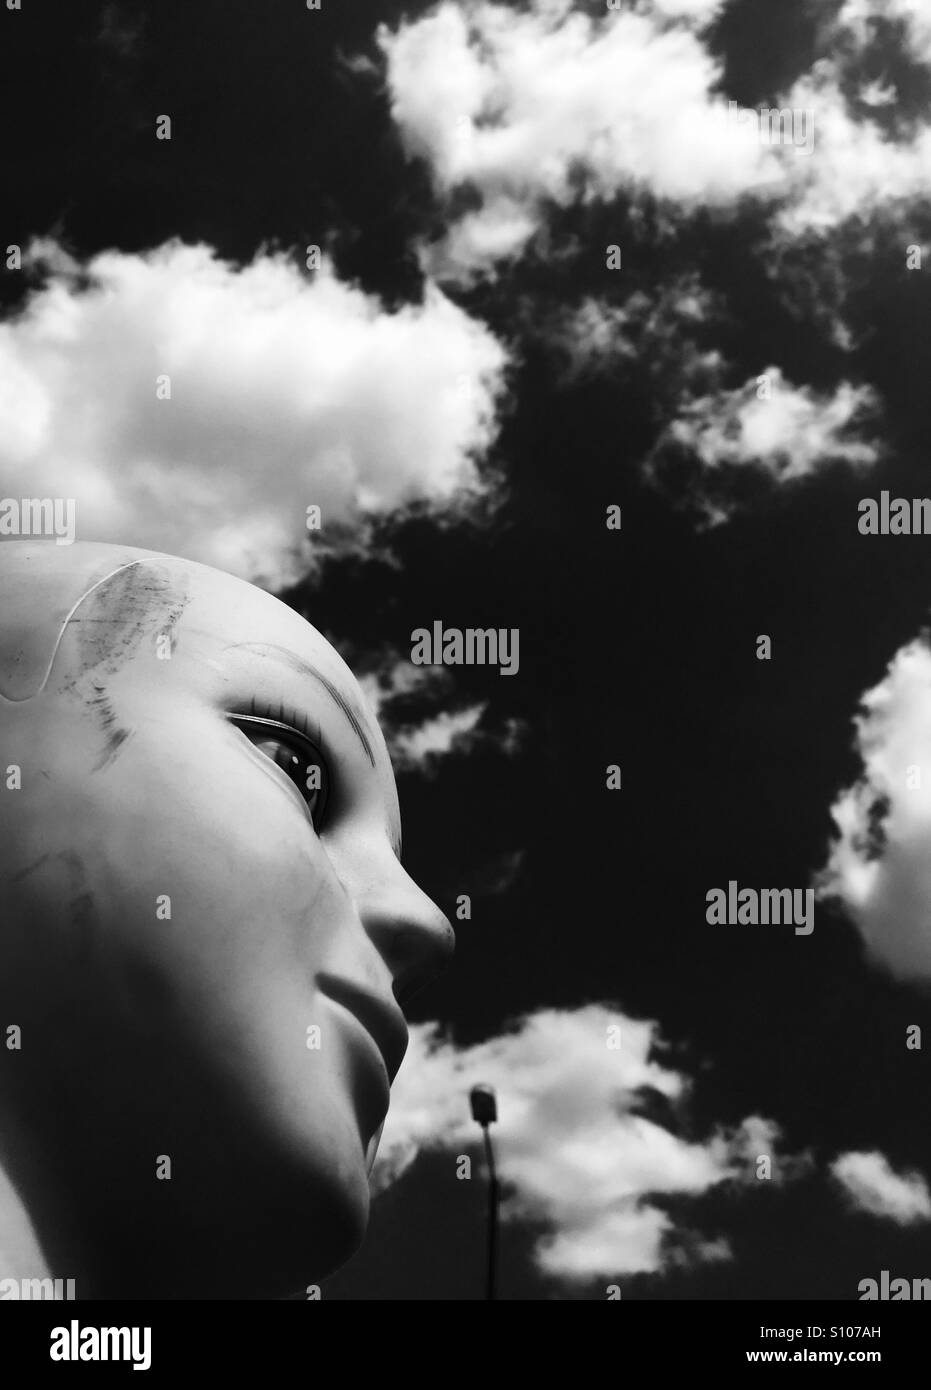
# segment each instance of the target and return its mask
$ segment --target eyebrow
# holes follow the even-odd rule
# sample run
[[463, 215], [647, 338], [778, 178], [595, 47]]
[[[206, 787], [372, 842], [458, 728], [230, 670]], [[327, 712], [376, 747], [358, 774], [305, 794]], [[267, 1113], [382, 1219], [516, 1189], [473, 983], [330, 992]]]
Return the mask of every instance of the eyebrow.
[[[288, 649], [277, 644], [258, 642], [230, 643], [224, 650], [234, 649], [252, 651], [259, 655], [267, 655], [301, 675], [315, 681], [323, 687], [342, 712], [355, 733], [373, 768], [377, 768], [374, 752], [363, 726], [359, 714], [332, 682], [320, 672]], [[393, 846], [396, 857], [400, 863], [402, 855], [402, 844], [400, 827], [398, 827]]]
[[355, 733], [373, 768], [377, 767], [375, 755], [358, 713], [329, 679], [288, 649], [275, 644], [265, 643], [237, 643], [230, 645], [236, 649], [253, 650], [259, 655], [272, 654], [284, 664], [302, 676], [312, 679], [322, 686], [341, 710]]

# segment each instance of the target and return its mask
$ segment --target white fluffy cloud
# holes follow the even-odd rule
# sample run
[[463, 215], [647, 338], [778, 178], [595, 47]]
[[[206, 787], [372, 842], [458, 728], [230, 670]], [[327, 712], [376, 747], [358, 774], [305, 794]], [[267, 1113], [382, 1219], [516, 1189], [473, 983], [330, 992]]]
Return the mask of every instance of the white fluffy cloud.
[[924, 1179], [919, 1172], [896, 1174], [885, 1157], [880, 1152], [851, 1152], [840, 1156], [831, 1166], [831, 1171], [856, 1209], [887, 1219], [904, 1226], [931, 1219], [931, 1195]]
[[931, 982], [931, 804], [931, 650], [924, 641], [914, 641], [894, 656], [884, 678], [861, 698], [862, 711], [856, 720], [856, 746], [864, 768], [858, 781], [841, 793], [830, 811], [838, 830], [820, 884], [822, 896], [840, 901], [864, 938], [870, 956], [899, 979]]
[[[596, 18], [574, 9], [571, 0], [535, 0], [526, 10], [480, 0], [443, 0], [427, 14], [379, 32], [395, 121], [410, 153], [425, 158], [441, 196], [466, 186], [478, 195], [479, 205], [453, 217], [443, 242], [424, 250], [425, 263], [439, 274], [466, 280], [519, 253], [547, 218], [547, 205], [611, 199], [620, 192], [646, 191], [685, 210], [708, 204], [734, 212], [747, 196], [773, 200], [777, 224], [785, 235], [826, 228], [927, 194], [931, 152], [931, 120], [896, 141], [870, 119], [858, 119], [849, 110], [844, 88], [871, 38], [870, 14], [903, 18], [911, 57], [931, 64], [931, 24], [923, 0], [848, 0], [833, 26], [824, 25], [824, 53], [790, 90], [775, 97], [775, 107], [797, 112], [798, 134], [770, 144], [759, 119], [730, 111], [720, 88], [722, 70], [702, 29], [720, 7], [707, 0], [630, 0]], [[890, 98], [864, 83], [865, 104], [881, 108]]]
[[[623, 0], [598, 16], [564, 0], [534, 0], [519, 9], [485, 0], [442, 0], [424, 15], [379, 31], [394, 119], [409, 152], [424, 159], [449, 213], [443, 239], [422, 248], [424, 265], [436, 278], [467, 283], [521, 254], [535, 234], [545, 232], [552, 208], [632, 196], [635, 223], [640, 192], [662, 200], [658, 216], [669, 227], [696, 208], [713, 206], [721, 217], [736, 216], [751, 198], [769, 207], [771, 239], [765, 251], [776, 261], [802, 240], [830, 258], [832, 242], [825, 234], [843, 226], [848, 237], [871, 240], [879, 224], [900, 241], [903, 259], [914, 238], [908, 208], [929, 198], [931, 116], [893, 135], [881, 115], [898, 98], [894, 88], [863, 76], [857, 103], [857, 79], [873, 39], [875, 18], [900, 20], [907, 57], [931, 65], [931, 18], [922, 0], [850, 0], [821, 25], [821, 54], [789, 90], [771, 95], [768, 122], [758, 112], [731, 110], [706, 27], [723, 8], [709, 0]], [[786, 381], [777, 367], [769, 367], [770, 396], [758, 400], [755, 380], [734, 390], [721, 385], [726, 364], [697, 337], [666, 286], [646, 305], [593, 294], [536, 328], [565, 361], [567, 378], [660, 359], [666, 376], [656, 387], [663, 408], [662, 433], [646, 464], [647, 472], [662, 475], [669, 453], [690, 453], [701, 469], [693, 504], [706, 522], [721, 522], [740, 504], [729, 493], [727, 471], [735, 465], [754, 467], [780, 484], [809, 475], [830, 461], [864, 469], [877, 461], [880, 449], [869, 428], [880, 404], [870, 389], [845, 380], [826, 392]], [[815, 276], [808, 288], [822, 330], [845, 350], [854, 344], [841, 310]], [[697, 283], [690, 296], [696, 325], [712, 325], [721, 310]]]
[[410, 152], [426, 157], [440, 193], [467, 184], [481, 192], [482, 206], [456, 222], [435, 263], [448, 273], [466, 275], [518, 252], [544, 219], [547, 199], [566, 205], [579, 199], [609, 198], [624, 187], [642, 188], [683, 203], [732, 202], [748, 190], [780, 178], [779, 152], [762, 146], [757, 129], [728, 118], [726, 102], [713, 93], [721, 71], [691, 22], [695, 15], [710, 16], [715, 6], [679, 0], [606, 14], [600, 21], [573, 10], [569, 0], [540, 0], [527, 11], [481, 1], [462, 4], [444, 0], [433, 11], [390, 32], [384, 25], [378, 33], [386, 59], [393, 115]]
[[[518, 1020], [510, 1031], [473, 1046], [459, 1047], [443, 1037], [436, 1023], [414, 1026], [408, 1055], [392, 1090], [392, 1102], [372, 1180], [376, 1194], [398, 1179], [421, 1152], [446, 1153], [452, 1166], [466, 1153], [481, 1164], [479, 1128], [470, 1116], [469, 1091], [478, 1084], [494, 1088], [499, 1118], [493, 1130], [506, 1219], [524, 1219], [543, 1231], [534, 1250], [538, 1268], [555, 1278], [580, 1282], [635, 1273], [658, 1273], [687, 1262], [731, 1257], [726, 1239], [694, 1233], [663, 1209], [663, 1197], [697, 1198], [722, 1183], [756, 1185], [759, 1158], [772, 1160], [766, 1190], [792, 1182], [814, 1170], [810, 1152], [784, 1153], [777, 1124], [759, 1115], [750, 1115], [738, 1126], [687, 1138], [682, 1132], [690, 1085], [688, 1077], [657, 1060], [662, 1043], [656, 1023], [632, 1020], [603, 1003], [570, 1010], [544, 1009]], [[931, 1219], [931, 1195], [920, 1173], [896, 1173], [883, 1155], [874, 1151], [841, 1154], [827, 1167], [827, 1175], [842, 1187], [853, 1207], [903, 1225]]]
[[[897, 216], [902, 204], [927, 197], [931, 164], [931, 123], [919, 127], [911, 137], [897, 141], [884, 133], [874, 121], [854, 119], [839, 86], [837, 65], [833, 59], [824, 59], [786, 94], [783, 105], [814, 113], [815, 151], [809, 160], [799, 159], [794, 167], [792, 194], [780, 210], [779, 225], [790, 236], [810, 230], [829, 231], [848, 218], [865, 218], [880, 209]], [[864, 89], [868, 105], [889, 104], [884, 98], [877, 103], [875, 86]]]
[[[827, 231], [847, 219], [862, 219], [881, 209], [894, 219], [910, 201], [927, 199], [931, 169], [931, 116], [927, 116], [907, 137], [893, 139], [873, 119], [858, 119], [852, 114], [841, 87], [850, 86], [855, 64], [868, 52], [875, 36], [875, 20], [901, 24], [905, 55], [918, 64], [931, 67], [931, 13], [925, 0], [845, 0], [825, 38], [827, 51], [784, 97], [784, 105], [813, 111], [816, 129], [816, 158], [796, 165], [792, 196], [780, 212], [780, 226], [790, 235], [810, 229]], [[861, 103], [878, 111], [896, 104], [899, 98], [894, 86], [874, 80], [864, 82], [856, 93]]]
[[[654, 1023], [631, 1020], [601, 1004], [570, 1011], [543, 1010], [521, 1020], [513, 1031], [471, 1047], [459, 1048], [443, 1040], [435, 1024], [414, 1028], [410, 1052], [397, 1079], [374, 1180], [377, 1189], [395, 1179], [422, 1149], [443, 1150], [455, 1155], [475, 1146], [479, 1131], [470, 1116], [469, 1093], [474, 1084], [490, 1084], [497, 1093], [499, 1121], [494, 1130], [500, 1172], [511, 1193], [504, 1214], [543, 1222], [549, 1229], [536, 1251], [539, 1266], [550, 1274], [577, 1280], [664, 1268], [683, 1233], [651, 1198], [672, 1194], [700, 1195], [716, 1184], [751, 1176], [759, 1153], [774, 1154], [778, 1134], [769, 1122], [753, 1116], [735, 1131], [721, 1131], [692, 1142], [637, 1111], [641, 1087], [657, 1092], [680, 1114], [688, 1088], [686, 1079], [652, 1057], [659, 1039]], [[722, 1242], [687, 1242], [691, 1257], [717, 1258], [728, 1253]]]
[[[423, 303], [390, 312], [358, 288], [339, 281], [329, 264], [307, 276], [282, 257], [262, 256], [241, 270], [225, 263], [204, 246], [170, 244], [141, 255], [102, 253], [80, 268], [54, 247], [37, 248], [53, 271], [19, 316], [0, 324], [0, 488], [6, 496], [74, 496], [79, 538], [135, 544], [177, 553], [271, 584], [287, 583], [307, 568], [306, 507], [321, 506], [324, 543], [328, 526], [360, 526], [367, 515], [421, 496], [441, 500], [476, 484], [475, 460], [493, 439], [506, 352], [489, 331], [429, 284]], [[171, 400], [156, 398], [156, 382], [170, 376]]]
[[[673, 446], [686, 450], [700, 462], [706, 481], [723, 468], [754, 467], [781, 483], [807, 477], [829, 461], [842, 461], [853, 467], [868, 467], [878, 458], [878, 444], [860, 433], [864, 423], [878, 407], [872, 389], [842, 381], [831, 394], [789, 384], [778, 367], [772, 366], [734, 391], [722, 390], [686, 401], [663, 434], [646, 466], [651, 473], [659, 470], [665, 451]], [[699, 492], [693, 500], [710, 524], [727, 519], [730, 504], [712, 490], [705, 497]]]

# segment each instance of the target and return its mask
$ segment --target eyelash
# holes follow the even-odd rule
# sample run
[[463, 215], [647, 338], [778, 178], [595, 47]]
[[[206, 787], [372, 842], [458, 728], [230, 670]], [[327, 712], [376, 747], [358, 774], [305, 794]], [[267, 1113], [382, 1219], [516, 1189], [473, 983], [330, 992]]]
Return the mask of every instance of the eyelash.
[[[315, 830], [319, 832], [325, 820], [331, 793], [329, 767], [323, 752], [319, 729], [311, 729], [309, 721], [296, 710], [286, 710], [282, 702], [277, 709], [257, 707], [254, 696], [247, 711], [227, 711], [227, 719], [244, 733], [257, 735], [266, 729], [269, 742], [279, 742], [292, 751], [301, 761], [301, 771], [304, 778], [310, 765], [321, 769], [321, 788], [313, 790], [312, 795], [319, 797], [319, 803], [311, 810], [306, 779], [298, 789], [308, 807], [308, 811]], [[282, 768], [286, 775], [291, 775], [287, 769]]]

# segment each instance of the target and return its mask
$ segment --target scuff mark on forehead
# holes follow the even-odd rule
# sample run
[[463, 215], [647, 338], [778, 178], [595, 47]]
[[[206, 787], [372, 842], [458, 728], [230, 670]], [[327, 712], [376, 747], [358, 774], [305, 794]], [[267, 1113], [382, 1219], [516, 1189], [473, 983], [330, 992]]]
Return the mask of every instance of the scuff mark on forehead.
[[91, 771], [100, 771], [116, 758], [124, 742], [132, 736], [132, 731], [117, 725], [117, 717], [112, 703], [98, 681], [92, 694], [85, 697], [85, 704], [97, 717], [100, 729], [105, 738], [105, 747]]
[[134, 731], [121, 726], [108, 691], [108, 680], [135, 658], [143, 643], [150, 639], [154, 658], [156, 637], [166, 637], [173, 645], [176, 626], [189, 600], [174, 573], [152, 561], [138, 561], [119, 569], [86, 595], [63, 629], [54, 664], [63, 663], [65, 676], [60, 689], [77, 695], [93, 717], [105, 742], [92, 770], [98, 772], [112, 763]]
[[153, 562], [139, 561], [119, 570], [104, 583], [90, 593], [70, 618], [63, 638], [69, 637], [73, 628], [77, 639], [77, 670], [72, 673], [72, 684], [82, 675], [92, 672], [113, 675], [132, 659], [147, 636], [167, 635], [171, 640], [175, 628], [189, 600], [187, 595], [179, 590], [178, 577]]

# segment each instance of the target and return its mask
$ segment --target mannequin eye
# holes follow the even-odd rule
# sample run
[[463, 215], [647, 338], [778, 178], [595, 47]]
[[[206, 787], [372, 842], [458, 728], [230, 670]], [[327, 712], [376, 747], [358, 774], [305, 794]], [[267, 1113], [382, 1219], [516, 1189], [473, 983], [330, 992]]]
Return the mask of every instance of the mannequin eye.
[[230, 722], [242, 731], [254, 746], [287, 775], [304, 801], [315, 829], [320, 830], [329, 794], [328, 771], [322, 754], [307, 734], [279, 720], [251, 715], [229, 715]]

